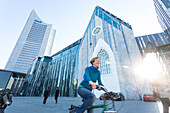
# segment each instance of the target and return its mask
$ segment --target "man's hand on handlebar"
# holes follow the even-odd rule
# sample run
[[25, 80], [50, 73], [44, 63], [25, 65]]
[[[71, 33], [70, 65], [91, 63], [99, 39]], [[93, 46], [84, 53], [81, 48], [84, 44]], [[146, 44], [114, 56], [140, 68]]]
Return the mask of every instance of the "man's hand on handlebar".
[[91, 88], [96, 89], [96, 83], [91, 81], [89, 81], [89, 84], [93, 87]]
[[102, 90], [108, 93], [112, 92], [111, 91], [107, 91], [107, 89], [100, 85], [96, 85], [96, 83], [91, 81], [89, 81], [89, 85], [91, 85], [93, 89], [94, 89]]

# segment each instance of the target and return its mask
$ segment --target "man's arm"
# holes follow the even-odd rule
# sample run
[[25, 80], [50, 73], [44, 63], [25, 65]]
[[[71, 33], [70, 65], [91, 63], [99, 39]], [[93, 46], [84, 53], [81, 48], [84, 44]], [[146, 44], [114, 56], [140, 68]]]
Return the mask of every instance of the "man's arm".
[[98, 79], [98, 84], [102, 86], [104, 86], [101, 80], [101, 73]]
[[91, 81], [92, 81], [90, 77], [88, 67], [86, 67], [84, 77], [84, 79], [88, 81], [88, 82]]

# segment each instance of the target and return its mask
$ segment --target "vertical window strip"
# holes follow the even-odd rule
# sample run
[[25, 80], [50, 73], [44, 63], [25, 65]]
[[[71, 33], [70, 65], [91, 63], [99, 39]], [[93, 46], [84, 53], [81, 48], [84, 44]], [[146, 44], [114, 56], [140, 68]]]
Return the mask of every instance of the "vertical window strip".
[[170, 43], [169, 42], [164, 33], [162, 33], [160, 34], [163, 39], [164, 39], [165, 43], [166, 44]]
[[112, 49], [113, 52], [112, 44], [111, 40], [109, 27], [108, 22], [107, 25], [107, 30], [109, 41], [110, 48]]
[[[94, 51], [94, 47], [96, 46], [96, 36], [93, 36], [94, 43], [93, 45], [93, 49]], [[92, 29], [93, 27], [92, 31], [95, 27], [95, 15], [93, 18], [93, 19]]]
[[141, 37], [138, 37], [138, 39], [140, 43], [138, 44], [140, 44], [142, 49], [144, 49], [145, 48], [142, 42]]
[[98, 16], [100, 15], [98, 14], [99, 12], [97, 7], [96, 6], [95, 15]]
[[89, 25], [89, 29], [90, 41], [90, 49], [92, 46], [92, 41], [91, 37], [92, 39], [91, 32], [91, 24]]
[[103, 18], [103, 14], [101, 10], [99, 8], [99, 16], [102, 20]]
[[122, 32], [125, 45], [127, 52], [130, 62], [131, 64], [131, 59], [128, 47], [126, 39], [124, 33], [122, 25], [121, 24], [121, 28]]
[[66, 90], [66, 80], [67, 76], [68, 64], [68, 55], [66, 55], [65, 58], [64, 73], [63, 76], [63, 96], [66, 96], [66, 92], [65, 94]]
[[104, 37], [104, 39], [108, 45], [107, 35], [106, 30], [106, 25], [104, 20], [102, 20], [103, 24]]
[[135, 38], [137, 44], [140, 51], [141, 55], [143, 55], [142, 51], [142, 49], [143, 51], [142, 46], [139, 40], [139, 37]]
[[112, 26], [111, 26], [113, 38], [115, 47], [116, 52], [117, 51], [117, 47], [116, 40], [114, 35], [114, 31]]
[[88, 40], [88, 29], [86, 32], [87, 44], [87, 66], [88, 64], [88, 59], [89, 61], [88, 56], [88, 49], [89, 51], [88, 47], [89, 49]]
[[117, 24], [113, 19], [112, 23], [113, 21], [113, 26], [118, 29], [118, 25]]
[[[144, 40], [143, 41], [143, 37], [141, 37], [141, 41], [144, 48], [146, 48], [146, 44]], [[153, 39], [154, 39], [154, 38], [153, 37]]]

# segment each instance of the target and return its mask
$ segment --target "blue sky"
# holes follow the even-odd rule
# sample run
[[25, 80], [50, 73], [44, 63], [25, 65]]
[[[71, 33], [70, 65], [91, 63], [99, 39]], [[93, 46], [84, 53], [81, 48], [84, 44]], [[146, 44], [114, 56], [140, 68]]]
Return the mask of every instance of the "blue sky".
[[131, 25], [135, 36], [139, 36], [157, 33], [162, 32], [162, 30], [157, 20], [156, 14], [154, 6], [153, 0], [0, 0], [0, 69], [4, 68], [13, 49], [18, 39], [27, 20], [32, 10], [34, 9], [40, 18], [47, 23], [51, 24], [55, 27], [57, 31], [53, 47], [52, 54], [53, 54], [79, 39], [82, 38], [83, 35], [96, 5], [98, 5]]

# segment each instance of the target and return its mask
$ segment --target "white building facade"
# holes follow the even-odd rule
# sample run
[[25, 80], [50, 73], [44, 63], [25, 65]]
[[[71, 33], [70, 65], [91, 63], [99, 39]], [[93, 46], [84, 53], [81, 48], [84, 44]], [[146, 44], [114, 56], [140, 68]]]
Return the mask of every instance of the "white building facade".
[[[101, 72], [101, 78], [103, 83], [107, 89], [116, 92], [122, 92], [125, 96], [126, 99], [140, 99], [143, 94], [150, 91], [148, 84], [144, 84], [143, 80], [141, 80], [141, 78], [134, 74], [133, 69], [134, 66], [138, 64], [142, 59], [136, 42], [134, 36], [133, 31], [130, 25], [122, 20], [113, 15], [101, 8], [97, 6], [94, 12], [86, 30], [81, 42], [79, 50], [78, 83], [80, 83], [83, 79], [84, 72], [86, 67], [91, 65], [90, 60], [94, 57], [98, 56], [100, 60], [100, 66], [99, 68]], [[99, 95], [104, 92], [94, 91], [97, 96], [99, 96]]]

